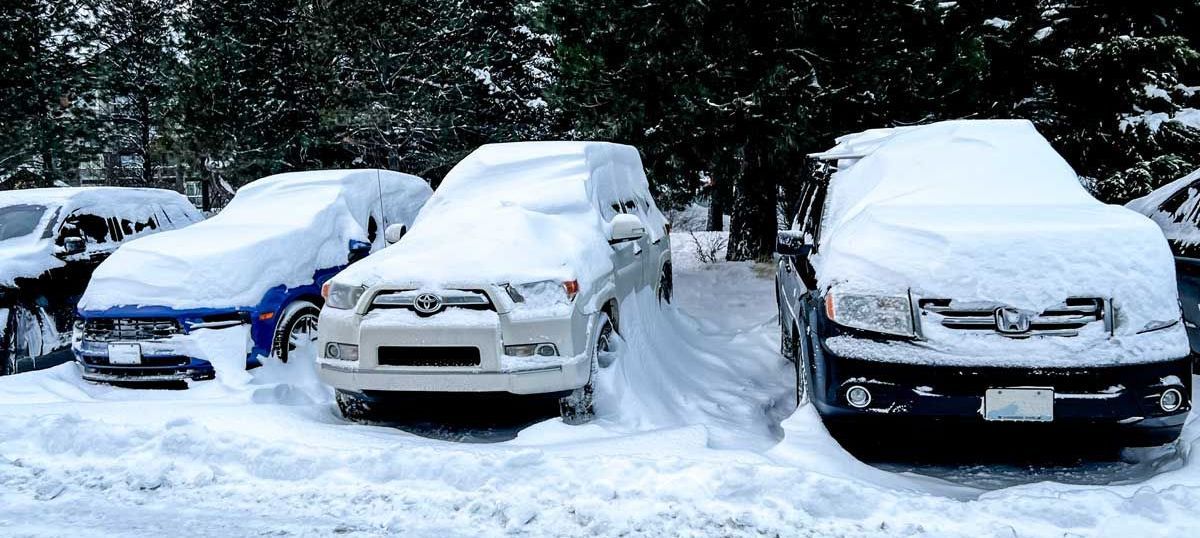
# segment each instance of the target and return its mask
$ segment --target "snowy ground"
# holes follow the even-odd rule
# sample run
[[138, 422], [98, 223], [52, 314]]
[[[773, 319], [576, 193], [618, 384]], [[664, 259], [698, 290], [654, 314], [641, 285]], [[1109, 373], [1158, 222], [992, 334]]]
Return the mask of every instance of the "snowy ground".
[[864, 464], [839, 448], [808, 407], [792, 413], [791, 372], [778, 355], [770, 269], [743, 264], [706, 265], [690, 262], [685, 237], [676, 236], [677, 307], [639, 321], [625, 336], [626, 344], [616, 364], [603, 372], [601, 417], [595, 424], [571, 428], [537, 410], [503, 416], [511, 407], [475, 403], [437, 412], [459, 416], [459, 427], [444, 428], [413, 417], [388, 426], [359, 426], [342, 420], [308, 364], [267, 365], [244, 383], [200, 382], [187, 391], [136, 391], [83, 383], [72, 365], [0, 379], [0, 536], [94, 536], [184, 533], [200, 536], [282, 535], [595, 536], [1188, 536], [1200, 527], [1200, 463], [1192, 462], [1191, 450], [1200, 447], [1200, 423], [1191, 422], [1178, 446], [1124, 453], [1121, 460], [1058, 466], [887, 463], [879, 468]]

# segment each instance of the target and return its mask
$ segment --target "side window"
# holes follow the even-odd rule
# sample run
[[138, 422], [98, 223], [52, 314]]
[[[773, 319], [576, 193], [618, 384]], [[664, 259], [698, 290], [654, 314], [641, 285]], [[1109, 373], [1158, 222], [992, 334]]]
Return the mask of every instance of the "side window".
[[1198, 206], [1200, 206], [1200, 181], [1196, 181], [1174, 193], [1158, 207], [1158, 210], [1168, 214], [1173, 222], [1179, 223], [1188, 222], [1197, 223]]
[[60, 229], [59, 236], [55, 243], [61, 245], [64, 238], [73, 237], [83, 237], [88, 244], [100, 244], [107, 243], [110, 238], [109, 221], [103, 217], [86, 213], [75, 213], [67, 218]]
[[374, 216], [370, 216], [368, 220], [368, 229], [367, 227], [368, 242], [373, 245], [375, 244], [378, 232], [378, 225]]

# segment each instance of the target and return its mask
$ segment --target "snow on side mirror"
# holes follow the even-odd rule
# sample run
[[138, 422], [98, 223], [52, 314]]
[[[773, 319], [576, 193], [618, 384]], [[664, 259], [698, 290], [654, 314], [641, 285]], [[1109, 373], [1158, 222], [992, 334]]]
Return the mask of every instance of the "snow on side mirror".
[[611, 223], [610, 244], [615, 244], [623, 242], [639, 240], [646, 235], [646, 229], [644, 224], [638, 216], [630, 214], [618, 214], [612, 219]]
[[802, 231], [780, 230], [777, 234], [776, 252], [782, 256], [793, 256], [804, 257], [810, 254], [812, 250], [812, 245], [805, 244], [805, 237]]
[[393, 244], [399, 242], [406, 233], [407, 230], [405, 225], [401, 224], [393, 224], [388, 226], [385, 232], [385, 241], [389, 244]]

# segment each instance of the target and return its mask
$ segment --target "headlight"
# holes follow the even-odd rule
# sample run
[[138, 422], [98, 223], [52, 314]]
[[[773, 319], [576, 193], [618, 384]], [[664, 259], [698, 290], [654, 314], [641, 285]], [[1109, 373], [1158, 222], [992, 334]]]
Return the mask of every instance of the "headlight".
[[911, 303], [907, 296], [887, 296], [835, 293], [831, 291], [825, 296], [827, 318], [843, 326], [864, 330], [894, 335], [913, 337], [914, 333]]
[[362, 286], [352, 286], [335, 282], [328, 282], [323, 286], [322, 293], [325, 300], [325, 305], [331, 308], [346, 310], [354, 308], [365, 291], [366, 288]]
[[506, 291], [514, 303], [519, 303], [534, 307], [548, 307], [561, 304], [569, 304], [576, 296], [579, 290], [578, 281], [567, 281], [547, 280], [531, 283], [505, 286]]

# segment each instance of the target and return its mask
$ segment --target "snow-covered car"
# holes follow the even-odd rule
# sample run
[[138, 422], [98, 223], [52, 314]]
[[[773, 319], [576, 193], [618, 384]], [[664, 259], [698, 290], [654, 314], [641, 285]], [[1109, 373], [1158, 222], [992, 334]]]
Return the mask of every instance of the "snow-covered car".
[[666, 220], [653, 202], [637, 150], [629, 146], [594, 142], [526, 142], [482, 146], [451, 170], [423, 210], [405, 241], [331, 279], [320, 318], [319, 353], [320, 377], [337, 390], [337, 400], [345, 417], [362, 418], [370, 415], [374, 404], [397, 392], [489, 392], [558, 397], [565, 420], [583, 422], [592, 416], [593, 377], [627, 308], [635, 308], [634, 294], [670, 300], [671, 252]]
[[883, 422], [934, 419], [942, 423], [1039, 422], [1132, 445], [1161, 444], [1178, 437], [1190, 407], [1192, 377], [1187, 338], [1180, 319], [1171, 251], [1158, 228], [1143, 216], [1122, 207], [1102, 204], [1086, 193], [1073, 170], [1025, 120], [948, 121], [917, 127], [871, 130], [839, 138], [834, 148], [813, 156], [818, 162], [791, 230], [779, 233], [778, 295], [784, 354], [795, 361], [799, 400], [809, 398], [830, 428], [857, 434]]
[[1128, 208], [1146, 215], [1159, 225], [1167, 239], [1176, 260], [1177, 283], [1181, 306], [1195, 366], [1200, 365], [1200, 169], [1189, 174], [1127, 204]]
[[70, 336], [76, 305], [97, 265], [125, 242], [135, 238], [187, 226], [204, 218], [184, 196], [171, 190], [97, 187], [93, 188], [58, 188], [0, 191], [0, 375], [52, 366], [70, 360]]
[[281, 174], [257, 180], [239, 189], [232, 202], [217, 215], [192, 227], [131, 242], [98, 267], [80, 303], [73, 348], [85, 379], [98, 382], [179, 381], [211, 378], [221, 366], [240, 369], [260, 364], [261, 358], [273, 354], [284, 361], [295, 348], [315, 341], [321, 286], [338, 271], [386, 245], [385, 231], [401, 236], [433, 191], [422, 178], [383, 170], [332, 170]]

